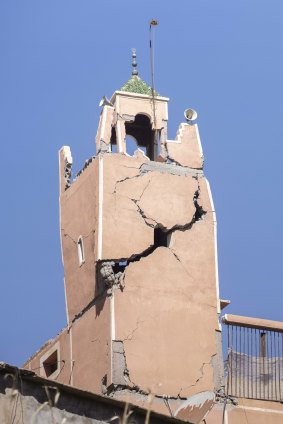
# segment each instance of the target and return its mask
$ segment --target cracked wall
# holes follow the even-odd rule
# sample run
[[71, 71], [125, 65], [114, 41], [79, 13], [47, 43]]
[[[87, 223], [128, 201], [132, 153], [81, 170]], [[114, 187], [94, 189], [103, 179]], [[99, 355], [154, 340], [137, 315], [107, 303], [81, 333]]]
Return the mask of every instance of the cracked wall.
[[[66, 304], [68, 323], [72, 322], [76, 315], [80, 313], [94, 298], [100, 294], [99, 289], [96, 284], [96, 269], [95, 260], [97, 240], [98, 190], [98, 166], [96, 157], [88, 166], [80, 176], [71, 185], [67, 191], [60, 192], [60, 230], [61, 236], [62, 258], [64, 269], [66, 300]], [[81, 235], [82, 239], [85, 259], [84, 263], [80, 267], [78, 255], [78, 240]]]
[[[104, 165], [104, 199], [102, 260], [126, 261], [123, 290], [113, 290], [115, 339], [123, 343], [129, 378], [129, 383], [123, 386], [146, 393], [150, 388], [161, 397], [164, 393], [171, 398], [185, 398], [204, 390], [214, 390], [215, 358], [217, 354], [215, 333], [218, 329], [218, 304], [215, 245], [215, 214], [210, 200], [209, 189], [203, 174], [188, 167], [150, 162], [145, 160], [141, 163], [134, 158], [121, 155], [108, 155], [103, 157]], [[162, 247], [154, 244], [154, 231], [157, 227], [167, 235], [167, 245]]]
[[167, 143], [168, 156], [170, 160], [182, 166], [186, 166], [197, 169], [202, 169], [203, 167], [204, 159], [199, 135], [198, 128], [197, 124], [191, 124], [182, 123], [179, 127], [175, 140], [168, 140]]
[[41, 364], [41, 358], [47, 355], [57, 343], [60, 360], [58, 364], [58, 375], [54, 379], [58, 382], [72, 385], [79, 388], [97, 393], [101, 393], [101, 382], [104, 376], [107, 383], [111, 380], [111, 351], [110, 328], [110, 304], [109, 297], [105, 293], [89, 308], [79, 317], [74, 320], [71, 325], [63, 330], [55, 339], [48, 342], [37, 352], [23, 364], [23, 368], [33, 371], [37, 374], [43, 376], [43, 368]]
[[[219, 332], [218, 319], [219, 307], [218, 292], [215, 214], [208, 183], [203, 174], [203, 156], [196, 124], [181, 124], [175, 141], [167, 140], [168, 98], [156, 98], [155, 113], [151, 97], [130, 93], [116, 92], [112, 98], [113, 106], [105, 106], [102, 110], [96, 138], [98, 156], [89, 158], [71, 184], [72, 159], [70, 149], [65, 146], [59, 151], [60, 171], [60, 223], [62, 254], [65, 276], [66, 305], [68, 326], [57, 338], [37, 353], [32, 360], [34, 367], [51, 347], [60, 340], [60, 358], [64, 357], [65, 364], [58, 376], [59, 381], [97, 392], [143, 404], [149, 391], [156, 393], [154, 409], [167, 413], [178, 408], [181, 401], [200, 391], [219, 390], [223, 378], [216, 343]], [[160, 136], [159, 142], [160, 156], [152, 162], [138, 149], [132, 157], [126, 153], [125, 136], [126, 123], [134, 120], [137, 114], [145, 114], [150, 120], [153, 128]], [[117, 143], [117, 155], [111, 152], [111, 143]]]

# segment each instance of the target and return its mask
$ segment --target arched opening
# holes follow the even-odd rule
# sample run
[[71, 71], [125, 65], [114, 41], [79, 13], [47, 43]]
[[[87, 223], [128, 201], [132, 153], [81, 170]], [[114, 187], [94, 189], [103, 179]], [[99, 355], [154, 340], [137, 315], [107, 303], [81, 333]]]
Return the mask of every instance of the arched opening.
[[[149, 118], [145, 115], [141, 114], [137, 114], [134, 121], [125, 123], [126, 136], [130, 136], [136, 140], [136, 143], [139, 148], [144, 148], [146, 152], [146, 156], [148, 156], [150, 160], [156, 160], [158, 153], [158, 134], [152, 130], [152, 126]], [[126, 151], [130, 154], [130, 152]]]
[[116, 131], [116, 130], [114, 126], [113, 126], [111, 130], [111, 139], [110, 137], [111, 150], [113, 153], [117, 153], [118, 150], [117, 149]]

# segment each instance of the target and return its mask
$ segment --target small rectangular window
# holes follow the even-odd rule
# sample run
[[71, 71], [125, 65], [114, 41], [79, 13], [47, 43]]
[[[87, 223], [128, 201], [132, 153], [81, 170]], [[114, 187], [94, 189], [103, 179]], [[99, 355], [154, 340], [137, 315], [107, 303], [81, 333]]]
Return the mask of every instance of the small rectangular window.
[[58, 353], [56, 349], [43, 363], [43, 366], [46, 377], [48, 377], [52, 375], [58, 368]]
[[53, 345], [40, 359], [40, 374], [42, 377], [54, 379], [55, 378], [59, 375], [60, 369], [59, 365], [60, 363], [60, 343], [59, 341]]
[[84, 251], [83, 241], [82, 236], [80, 236], [77, 243], [78, 249], [78, 254], [79, 264], [80, 266], [85, 262]]

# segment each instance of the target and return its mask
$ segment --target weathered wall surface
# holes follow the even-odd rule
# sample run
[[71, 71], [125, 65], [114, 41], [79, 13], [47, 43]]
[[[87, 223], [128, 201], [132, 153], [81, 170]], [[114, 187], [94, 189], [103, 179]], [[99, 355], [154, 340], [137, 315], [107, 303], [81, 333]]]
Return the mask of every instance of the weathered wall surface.
[[32, 371], [41, 376], [45, 378], [45, 372], [40, 360], [49, 351], [59, 342], [59, 351], [60, 361], [58, 364], [58, 368], [59, 372], [57, 377], [56, 375], [56, 381], [64, 383], [69, 385], [70, 379], [70, 368], [71, 364], [70, 351], [70, 341], [69, 332], [66, 327], [55, 339], [49, 341], [24, 364], [22, 368]]
[[96, 138], [96, 146], [97, 154], [102, 151], [111, 151], [111, 149], [109, 145], [110, 143], [112, 127], [114, 125], [115, 115], [114, 108], [113, 108], [109, 106], [104, 106], [104, 108], [102, 109], [98, 128]]
[[[72, 325], [72, 339], [73, 347], [72, 351], [73, 367], [72, 385], [80, 388], [98, 393], [102, 393], [102, 385], [111, 379], [111, 360], [110, 320], [110, 312], [109, 297], [104, 295], [77, 321]], [[105, 382], [102, 381], [105, 376]]]
[[[80, 313], [99, 293], [96, 283], [96, 278], [95, 255], [96, 249], [98, 205], [98, 160], [96, 157], [66, 191], [61, 192], [60, 199], [60, 224], [62, 251], [65, 278], [66, 302], [68, 318], [69, 323], [74, 319], [75, 315]], [[84, 250], [85, 262], [79, 267], [78, 248], [77, 244], [79, 236], [82, 236]]]
[[[125, 386], [146, 392], [151, 389], [160, 396], [165, 394], [172, 398], [185, 398], [203, 390], [214, 390], [214, 374], [220, 371], [213, 368], [213, 358], [217, 355], [215, 331], [219, 330], [218, 323], [218, 296], [215, 242], [215, 216], [206, 181], [202, 175], [188, 168], [153, 162], [138, 163], [136, 159], [121, 155], [108, 155], [103, 158], [104, 163], [103, 212], [103, 260], [126, 261], [123, 288], [113, 290], [114, 318], [112, 322], [116, 341], [123, 342], [126, 367], [125, 373], [129, 380]], [[159, 246], [153, 235], [156, 229], [162, 230], [168, 245]]]
[[175, 141], [168, 140], [167, 143], [168, 157], [173, 161], [181, 165], [182, 166], [186, 166], [197, 169], [202, 169], [204, 160], [197, 124], [188, 124], [182, 123], [179, 127]]
[[120, 91], [116, 96], [116, 104], [115, 102], [116, 111], [121, 117], [125, 114], [134, 116], [138, 114], [144, 114], [150, 117], [154, 129], [161, 129], [164, 125], [164, 121], [168, 121], [168, 116], [167, 101], [159, 98], [155, 98], [155, 107], [156, 123], [154, 126], [153, 117], [153, 105], [152, 98], [148, 96], [143, 96], [135, 95], [131, 97], [128, 93], [123, 94], [122, 95]]
[[141, 216], [138, 212], [138, 207], [135, 202], [131, 199], [131, 193], [125, 196], [119, 190], [121, 182], [133, 179], [139, 188], [139, 178], [141, 164], [148, 162], [148, 158], [136, 158], [118, 154], [112, 155], [104, 155], [103, 160], [103, 207], [102, 254], [101, 259], [106, 260], [117, 260], [130, 257], [131, 255], [141, 253], [151, 245], [153, 241], [153, 228], [148, 227]]
[[76, 319], [69, 328], [64, 329], [56, 338], [48, 343], [36, 353], [24, 364], [23, 368], [27, 370], [33, 371], [39, 376], [46, 377], [41, 359], [48, 356], [48, 352], [52, 352], [53, 347], [57, 345], [58, 355], [58, 372], [50, 376], [50, 380], [55, 380], [64, 384], [70, 384], [80, 388], [98, 393], [102, 393], [102, 385], [107, 383], [111, 378], [111, 355], [110, 326], [110, 315], [109, 298], [106, 292], [101, 298], [97, 299], [93, 306]]

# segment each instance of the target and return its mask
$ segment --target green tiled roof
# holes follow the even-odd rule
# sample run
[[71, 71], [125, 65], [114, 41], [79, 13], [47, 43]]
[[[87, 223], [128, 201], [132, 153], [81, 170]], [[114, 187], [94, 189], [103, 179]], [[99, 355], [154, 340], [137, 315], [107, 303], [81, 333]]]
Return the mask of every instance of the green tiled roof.
[[[143, 94], [151, 96], [152, 94], [152, 90], [150, 86], [138, 76], [137, 75], [133, 75], [121, 89], [120, 91], [128, 92], [133, 93]], [[155, 91], [154, 90], [154, 95], [158, 97], [163, 97]]]

